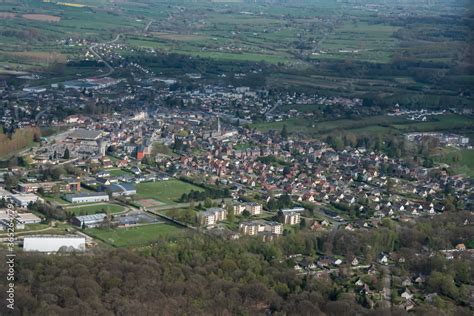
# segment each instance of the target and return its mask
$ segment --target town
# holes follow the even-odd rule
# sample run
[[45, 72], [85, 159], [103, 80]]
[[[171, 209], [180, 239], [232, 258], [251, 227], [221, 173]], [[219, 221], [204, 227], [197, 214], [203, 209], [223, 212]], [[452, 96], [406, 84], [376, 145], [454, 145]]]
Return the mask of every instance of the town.
[[9, 304], [0, 306], [0, 314], [81, 315], [430, 315], [471, 315], [474, 310], [474, 131], [472, 80], [471, 23], [467, 2], [449, 0], [422, 5], [410, 2], [384, 3], [300, 1], [111, 1], [86, 0], [78, 2], [11, 0], [0, 3], [0, 236], [0, 251], [8, 261], [0, 269], [8, 283], [0, 292]]
[[[402, 223], [416, 222], [420, 218], [430, 218], [453, 210], [460, 205], [467, 209], [473, 208], [472, 178], [450, 174], [443, 165], [414, 165], [403, 159], [390, 157], [384, 152], [351, 145], [339, 147], [324, 141], [289, 136], [286, 128], [265, 132], [251, 127], [252, 114], [272, 111], [272, 105], [256, 104], [245, 96], [250, 91], [246, 88], [227, 93], [209, 95], [210, 104], [201, 94], [181, 95], [177, 102], [183, 105], [198, 101], [200, 108], [170, 107], [166, 97], [160, 96], [163, 105], [145, 110], [130, 110], [125, 104], [134, 98], [121, 97], [126, 114], [71, 114], [62, 118], [44, 114], [54, 108], [37, 108], [39, 115], [33, 115], [28, 105], [16, 106], [17, 112], [26, 114], [16, 128], [40, 125], [46, 116], [51, 127], [57, 127], [58, 133], [38, 139], [39, 145], [20, 151], [21, 163], [2, 170], [3, 184], [0, 192], [5, 209], [0, 223], [6, 231], [8, 224], [8, 209], [15, 209], [16, 225], [24, 251], [53, 253], [88, 252], [103, 245], [134, 246], [153, 241], [160, 234], [178, 236], [185, 230], [197, 231], [218, 238], [234, 240], [247, 236], [267, 242], [302, 231], [318, 233], [342, 230], [353, 232], [375, 230], [386, 225], [387, 218]], [[346, 262], [356, 271], [365, 271], [370, 275], [379, 273], [373, 263], [361, 257], [341, 257], [321, 256], [313, 261], [297, 252], [288, 256], [298, 274], [320, 277], [338, 272], [338, 266]], [[94, 93], [96, 98], [110, 89], [118, 88], [119, 80], [113, 86], [107, 85], [86, 89], [86, 95], [79, 91], [84, 88], [68, 87], [61, 91], [53, 87], [51, 95], [71, 95], [71, 102], [86, 102], [88, 93]], [[363, 291], [372, 305], [374, 300], [384, 300], [386, 287], [377, 292], [360, 279], [353, 284]], [[403, 309], [408, 310], [416, 306], [407, 285], [407, 290], [400, 294]], [[379, 265], [403, 258], [398, 253], [376, 253]], [[465, 146], [470, 140], [451, 135], [439, 140], [452, 142], [451, 146]], [[423, 137], [444, 137], [440, 134], [419, 133], [406, 136], [409, 141], [423, 142]], [[243, 118], [230, 111], [224, 111], [226, 103], [231, 108], [232, 100], [239, 100]], [[452, 248], [457, 256], [469, 251], [462, 243]], [[51, 89], [34, 94], [47, 100]], [[301, 95], [294, 102], [317, 102]], [[448, 259], [453, 259], [453, 250], [447, 249], [442, 254]], [[26, 91], [22, 100], [26, 100], [31, 92]], [[145, 234], [146, 238], [133, 239], [140, 234]], [[266, 119], [275, 120], [272, 114]]]

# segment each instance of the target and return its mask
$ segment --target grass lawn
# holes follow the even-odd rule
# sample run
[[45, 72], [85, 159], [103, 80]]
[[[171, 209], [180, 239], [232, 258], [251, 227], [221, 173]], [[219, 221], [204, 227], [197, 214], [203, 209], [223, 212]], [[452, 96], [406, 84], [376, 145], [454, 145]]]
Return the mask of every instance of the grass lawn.
[[120, 212], [124, 210], [124, 207], [119, 205], [113, 204], [97, 204], [95, 205], [87, 205], [75, 207], [68, 207], [65, 209], [69, 212], [73, 212], [75, 216], [76, 215], [94, 214], [100, 212], [106, 212], [107, 210], [111, 212], [112, 214]]
[[225, 225], [228, 229], [233, 230], [235, 231], [239, 229], [239, 221], [235, 220], [231, 222], [232, 221], [226, 220], [222, 221], [219, 223]]
[[[45, 229], [49, 227], [49, 225], [47, 224], [43, 224], [39, 223], [37, 224], [29, 224], [25, 225], [25, 229], [22, 231], [33, 231]], [[21, 232], [20, 230], [19, 232]]]
[[59, 196], [49, 195], [45, 195], [41, 197], [49, 202], [54, 202], [61, 205], [71, 205], [71, 203], [63, 199]]
[[131, 175], [133, 174], [128, 171], [123, 169], [117, 168], [110, 168], [112, 169], [107, 169], [111, 176], [120, 176], [127, 175]]
[[203, 191], [203, 189], [193, 185], [177, 180], [169, 180], [167, 181], [162, 181], [141, 183], [137, 184], [137, 199], [155, 199], [161, 202], [169, 204], [176, 203], [183, 193], [187, 193], [192, 190], [199, 191]]
[[143, 246], [153, 242], [164, 236], [180, 236], [185, 230], [174, 225], [163, 223], [155, 224], [126, 228], [120, 228], [104, 230], [95, 228], [86, 230], [86, 233], [102, 241], [115, 247], [126, 247]]

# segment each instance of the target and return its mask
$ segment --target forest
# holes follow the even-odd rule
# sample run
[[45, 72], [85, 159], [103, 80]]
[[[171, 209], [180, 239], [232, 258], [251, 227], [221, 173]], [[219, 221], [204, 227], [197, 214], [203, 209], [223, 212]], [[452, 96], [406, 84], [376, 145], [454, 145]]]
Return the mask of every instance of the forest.
[[33, 144], [34, 141], [39, 141], [40, 136], [40, 132], [38, 128], [23, 128], [25, 129], [20, 129], [11, 135], [0, 133], [0, 157], [4, 156], [11, 153]]
[[[472, 215], [468, 212], [453, 212], [413, 224], [384, 220], [381, 229], [363, 232], [340, 230], [319, 234], [313, 232], [299, 231], [273, 242], [263, 243], [255, 238], [242, 238], [237, 241], [227, 241], [196, 233], [175, 240], [164, 238], [151, 246], [132, 250], [97, 250], [89, 255], [34, 255], [18, 252], [15, 269], [16, 315], [209, 315], [209, 311], [216, 315], [388, 315], [405, 315], [405, 311], [395, 306], [389, 311], [380, 304], [369, 310], [363, 295], [353, 291], [353, 276], [347, 264], [343, 264], [337, 273], [319, 277], [297, 273], [293, 268], [294, 263], [290, 255], [301, 254], [308, 260], [322, 255], [357, 256], [369, 262], [381, 251], [388, 253], [395, 251], [407, 261], [395, 263], [392, 272], [392, 282], [396, 284], [409, 275], [425, 275], [428, 281], [417, 288], [424, 294], [435, 292], [438, 296], [434, 303], [426, 302], [417, 305], [413, 312], [419, 315], [472, 315], [469, 305], [469, 292], [474, 276], [472, 257], [467, 256], [450, 262], [436, 251], [463, 241], [469, 245], [472, 229]], [[384, 271], [380, 267], [377, 275], [359, 274], [374, 289], [380, 289]], [[417, 256], [417, 254], [432, 250], [433, 256]], [[0, 298], [6, 299], [3, 290]], [[7, 268], [3, 264], [1, 274]]]

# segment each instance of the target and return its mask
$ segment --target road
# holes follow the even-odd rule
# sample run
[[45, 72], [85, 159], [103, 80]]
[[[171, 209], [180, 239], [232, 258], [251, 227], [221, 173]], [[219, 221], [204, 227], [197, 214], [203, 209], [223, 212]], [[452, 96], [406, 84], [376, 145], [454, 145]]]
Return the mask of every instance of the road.
[[98, 77], [105, 77], [110, 75], [114, 72], [114, 68], [103, 58], [94, 50], [98, 45], [106, 44], [110, 44], [114, 43], [119, 40], [119, 39], [122, 34], [120, 32], [114, 39], [108, 42], [102, 43], [96, 43], [90, 46], [89, 49], [94, 56], [95, 56], [104, 63], [109, 70], [105, 73], [101, 75], [97, 76]]
[[383, 293], [384, 299], [387, 305], [388, 305], [387, 308], [391, 308], [392, 304], [391, 299], [391, 289], [392, 277], [391, 272], [389, 267], [383, 265], [382, 270], [384, 271], [383, 286]]
[[[43, 232], [54, 229], [57, 227], [48, 226], [48, 227], [36, 230], [28, 230], [16, 232], [15, 235], [16, 236], [28, 235], [33, 234], [40, 232]], [[4, 233], [6, 234], [0, 234], [0, 240], [5, 241], [8, 236], [8, 233]]]
[[40, 112], [35, 116], [35, 120], [36, 122], [40, 119], [42, 115], [46, 113], [49, 109], [46, 109]]
[[[300, 275], [314, 275], [318, 273], [318, 272], [337, 273], [339, 270], [339, 268], [331, 268], [333, 269], [321, 270], [317, 270], [303, 271], [297, 273]], [[358, 266], [350, 267], [351, 270], [356, 270], [367, 269], [371, 266], [369, 265], [360, 265]]]
[[170, 217], [161, 213], [145, 208], [144, 207], [144, 211], [152, 214], [166, 220], [174, 223], [180, 226], [181, 226], [195, 230], [197, 228], [186, 223], [180, 221], [176, 219]]
[[274, 111], [276, 110], [279, 104], [277, 104], [279, 103], [275, 104], [275, 106], [271, 108], [271, 109], [266, 112], [265, 111], [265, 115], [269, 115]]
[[145, 27], [143, 32], [146, 33], [153, 22], [154, 21], [150, 21], [150, 23], [149, 21]]
[[[193, 204], [189, 202], [185, 202], [187, 203], [181, 203], [169, 204], [151, 207], [149, 207], [146, 209], [153, 211], [161, 211], [173, 209], [186, 208], [191, 206]], [[220, 203], [223, 199], [226, 203], [227, 202], [231, 200], [230, 198], [222, 198], [218, 199], [213, 199], [212, 202], [216, 203]], [[194, 202], [195, 206], [196, 205], [200, 202]]]
[[164, 205], [147, 208], [152, 211], [162, 211], [166, 210], [182, 208], [186, 208], [190, 206], [192, 204], [190, 203], [175, 203], [177, 204]]

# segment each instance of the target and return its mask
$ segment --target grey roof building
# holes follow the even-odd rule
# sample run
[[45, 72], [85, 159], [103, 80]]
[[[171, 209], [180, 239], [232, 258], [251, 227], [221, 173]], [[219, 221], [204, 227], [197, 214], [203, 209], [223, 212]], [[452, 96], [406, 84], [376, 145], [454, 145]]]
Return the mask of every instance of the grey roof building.
[[100, 213], [96, 214], [86, 215], [81, 216], [77, 216], [73, 217], [71, 221], [73, 225], [75, 225], [81, 227], [91, 228], [99, 226], [105, 219], [108, 216], [104, 213]]

